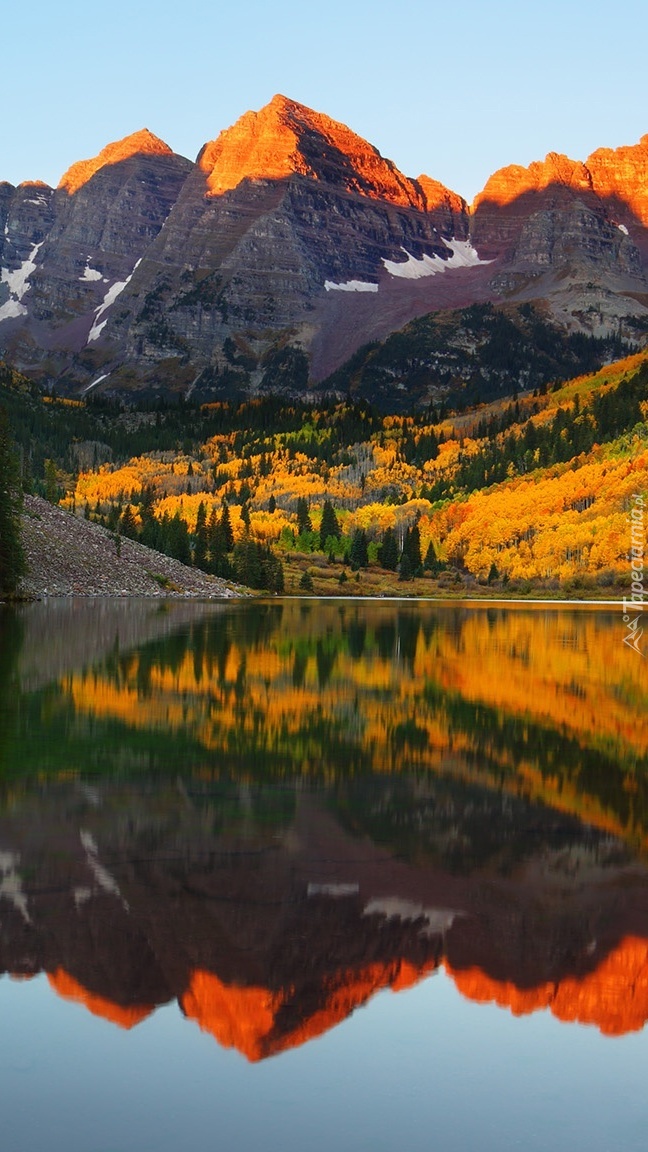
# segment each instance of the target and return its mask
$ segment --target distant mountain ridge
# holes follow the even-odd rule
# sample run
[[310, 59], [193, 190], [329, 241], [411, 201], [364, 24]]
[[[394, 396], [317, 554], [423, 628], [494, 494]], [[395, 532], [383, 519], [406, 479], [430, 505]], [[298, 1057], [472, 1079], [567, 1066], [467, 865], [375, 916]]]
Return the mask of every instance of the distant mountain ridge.
[[73, 395], [95, 390], [196, 393], [198, 397], [251, 395], [278, 390], [302, 396], [367, 342], [381, 340], [418, 316], [474, 304], [539, 302], [550, 319], [568, 331], [641, 342], [648, 327], [648, 134], [637, 145], [595, 151], [584, 164], [551, 152], [543, 162], [496, 171], [472, 205], [428, 175], [412, 180], [348, 127], [279, 94], [258, 112], [249, 112], [202, 148], [194, 164], [145, 129], [106, 147], [95, 158], [72, 164], [55, 190], [41, 183], [0, 184], [0, 356], [45, 385]]

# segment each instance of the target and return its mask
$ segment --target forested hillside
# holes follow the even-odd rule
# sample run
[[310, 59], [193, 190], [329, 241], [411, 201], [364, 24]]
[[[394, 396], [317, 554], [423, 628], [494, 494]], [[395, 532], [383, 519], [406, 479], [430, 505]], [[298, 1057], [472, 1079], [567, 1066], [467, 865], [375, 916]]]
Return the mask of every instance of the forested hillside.
[[349, 361], [323, 382], [322, 388], [342, 393], [356, 399], [369, 400], [381, 410], [409, 412], [442, 402], [457, 408], [473, 406], [524, 390], [532, 390], [587, 372], [593, 372], [605, 362], [624, 353], [624, 344], [617, 338], [603, 338], [565, 330], [548, 321], [545, 314], [529, 303], [499, 308], [487, 302], [452, 311], [431, 313], [414, 320], [382, 341], [361, 347]]
[[515, 592], [623, 589], [629, 583], [630, 511], [635, 497], [648, 491], [648, 356], [639, 353], [588, 376], [527, 389], [510, 398], [458, 411], [441, 402], [413, 415], [381, 415], [364, 401], [309, 405], [287, 404], [275, 397], [235, 404], [185, 405], [145, 411], [39, 397], [14, 377], [4, 379], [0, 401], [7, 407], [22, 451], [25, 483], [78, 514], [213, 573], [269, 590], [383, 593], [394, 589], [421, 594], [489, 588]]

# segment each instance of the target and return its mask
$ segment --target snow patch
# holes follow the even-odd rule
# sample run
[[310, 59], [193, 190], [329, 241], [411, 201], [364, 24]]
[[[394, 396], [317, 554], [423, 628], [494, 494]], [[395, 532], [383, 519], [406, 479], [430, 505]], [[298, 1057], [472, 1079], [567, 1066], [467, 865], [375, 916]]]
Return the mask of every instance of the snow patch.
[[16, 318], [27, 314], [27, 308], [17, 300], [11, 298], [0, 307], [0, 322], [10, 318]]
[[356, 883], [308, 883], [307, 892], [308, 897], [316, 896], [320, 895], [332, 898], [345, 898], [357, 895], [359, 891], [359, 885]]
[[86, 853], [87, 864], [94, 878], [97, 888], [120, 899], [124, 908], [128, 911], [128, 905], [123, 899], [118, 885], [107, 869], [101, 863], [98, 857], [98, 847], [91, 833], [81, 829], [80, 836], [82, 845]]
[[11, 271], [5, 268], [0, 269], [0, 283], [8, 284], [9, 292], [9, 299], [0, 308], [0, 321], [26, 314], [28, 310], [22, 302], [24, 296], [30, 288], [29, 279], [36, 267], [36, 257], [44, 241], [35, 245], [27, 258], [18, 269]]
[[[101, 375], [88, 385], [81, 391], [81, 395], [85, 395], [92, 389], [108, 377], [111, 373], [106, 373]], [[103, 328], [103, 324], [99, 327]]]
[[333, 282], [326, 280], [324, 286], [327, 292], [333, 290], [337, 291], [356, 292], [378, 292], [378, 284], [353, 280], [341, 283]]
[[107, 323], [107, 319], [100, 323], [94, 322], [89, 334], [87, 343], [99, 339], [100, 336]]
[[617, 225], [617, 226], [620, 231], [627, 236], [629, 236], [629, 232], [627, 227], [622, 224]]
[[378, 915], [383, 916], [388, 920], [397, 919], [401, 921], [424, 921], [424, 925], [421, 929], [420, 934], [430, 937], [443, 934], [448, 931], [454, 921], [462, 913], [446, 908], [432, 908], [396, 897], [385, 897], [370, 899], [363, 911], [364, 916]]
[[100, 280], [103, 278], [101, 272], [95, 269], [90, 266], [90, 257], [88, 257], [83, 273], [79, 278], [79, 281], [86, 282], [92, 282]]
[[95, 318], [89, 333], [87, 344], [98, 339], [107, 323], [107, 319], [100, 322], [100, 318], [114, 303], [118, 297], [128, 285], [141, 261], [141, 257], [134, 266], [132, 271], [123, 282], [116, 282], [109, 288], [105, 295], [101, 305], [95, 311]]
[[22, 888], [22, 881], [16, 869], [20, 861], [20, 855], [10, 852], [0, 852], [0, 898], [7, 899], [22, 916], [26, 923], [32, 923], [27, 908], [27, 898]]
[[406, 249], [402, 249], [408, 259], [402, 262], [390, 261], [384, 258], [383, 263], [389, 274], [395, 277], [413, 280], [435, 275], [450, 269], [465, 267], [471, 267], [492, 262], [480, 258], [475, 248], [467, 241], [454, 240], [450, 241], [441, 238], [444, 245], [450, 250], [451, 254], [445, 261], [439, 255], [430, 256], [425, 254], [419, 259], [408, 253]]

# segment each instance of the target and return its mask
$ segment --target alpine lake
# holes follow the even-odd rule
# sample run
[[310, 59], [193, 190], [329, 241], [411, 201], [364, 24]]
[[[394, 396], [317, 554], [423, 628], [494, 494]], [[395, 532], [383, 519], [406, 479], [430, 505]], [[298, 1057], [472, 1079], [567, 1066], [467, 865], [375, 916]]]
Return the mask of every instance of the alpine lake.
[[0, 1114], [2, 1152], [304, 1152], [505, 1152], [509, 1149], [630, 1152], [648, 1147], [648, 661], [625, 644], [622, 613], [614, 607], [288, 599], [245, 601], [48, 600], [0, 612]]

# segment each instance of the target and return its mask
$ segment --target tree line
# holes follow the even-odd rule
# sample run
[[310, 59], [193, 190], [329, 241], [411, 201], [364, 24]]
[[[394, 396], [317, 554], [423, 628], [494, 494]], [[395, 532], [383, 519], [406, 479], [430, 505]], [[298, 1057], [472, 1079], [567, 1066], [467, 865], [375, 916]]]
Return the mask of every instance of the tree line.
[[21, 577], [25, 570], [25, 559], [21, 536], [22, 489], [18, 456], [11, 437], [8, 417], [4, 408], [0, 408], [0, 596], [13, 595], [16, 591]]

